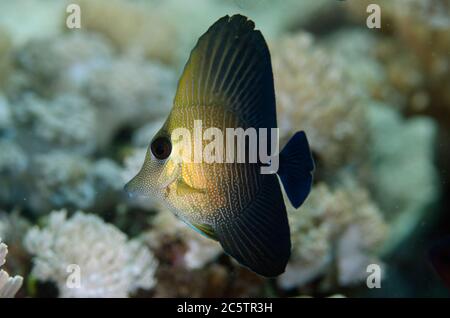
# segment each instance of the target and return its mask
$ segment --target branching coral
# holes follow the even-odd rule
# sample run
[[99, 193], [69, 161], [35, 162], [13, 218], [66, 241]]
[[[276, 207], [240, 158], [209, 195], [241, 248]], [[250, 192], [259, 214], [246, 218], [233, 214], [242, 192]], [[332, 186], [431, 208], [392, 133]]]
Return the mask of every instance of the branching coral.
[[[382, 32], [392, 40], [385, 40], [379, 53], [381, 60], [385, 63], [385, 67], [389, 75], [390, 85], [400, 90], [407, 98], [405, 109], [412, 113], [423, 112], [433, 115], [440, 121], [448, 126], [450, 122], [450, 66], [448, 53], [450, 49], [448, 38], [450, 37], [450, 2], [446, 0], [432, 0], [428, 1], [416, 0], [404, 0], [394, 1], [381, 0], [377, 1], [382, 10]], [[366, 18], [366, 6], [374, 1], [349, 1], [348, 6], [353, 18], [357, 19], [363, 24]]]
[[[0, 269], [0, 298], [10, 298], [14, 297], [22, 285], [23, 281], [23, 278], [19, 276], [11, 277], [9, 275], [6, 271]], [[7, 246], [0, 240], [0, 267], [4, 265], [6, 261], [6, 257], [8, 253]]]
[[[106, 223], [96, 216], [77, 212], [72, 218], [67, 218], [66, 210], [52, 212], [49, 216], [47, 225], [41, 229], [35, 227], [28, 232], [25, 239], [25, 245], [29, 252], [35, 256], [32, 274], [39, 280], [56, 282], [61, 297], [126, 297], [140, 288], [149, 289], [155, 285], [154, 273], [157, 266], [157, 262], [150, 251], [137, 240], [128, 240], [126, 235], [112, 225]], [[67, 268], [78, 268], [80, 276], [79, 286], [67, 284], [71, 273]]]
[[[61, 151], [53, 151], [46, 154], [41, 154], [34, 157], [28, 172], [30, 181], [28, 194], [29, 206], [35, 211], [45, 211], [54, 207], [61, 207], [68, 206], [84, 208], [91, 207], [97, 203], [100, 196], [104, 200], [107, 193], [114, 193], [120, 190], [123, 184], [119, 182], [121, 170], [119, 166], [109, 159], [103, 159], [99, 161], [91, 161], [79, 155]], [[113, 194], [108, 198], [113, 199]]]
[[[288, 213], [292, 236], [292, 256], [285, 273], [278, 280], [282, 288], [291, 288], [305, 284], [321, 275], [332, 270], [334, 264], [337, 268], [337, 284], [344, 286], [350, 285], [360, 281], [365, 277], [367, 265], [376, 261], [376, 251], [385, 240], [387, 233], [387, 226], [378, 208], [371, 200], [368, 193], [349, 179], [348, 184], [340, 186], [334, 190], [322, 182], [315, 186], [300, 212], [288, 207]], [[352, 260], [359, 260], [354, 264]]]
[[9, 87], [10, 94], [18, 95], [21, 91], [32, 88], [35, 92], [47, 97], [64, 90], [67, 91], [77, 89], [79, 85], [82, 85], [85, 78], [89, 73], [108, 62], [112, 55], [112, 50], [109, 45], [108, 41], [98, 35], [77, 32], [64, 36], [34, 39], [19, 47], [15, 53], [16, 72], [12, 78]]
[[361, 92], [358, 85], [349, 82], [344, 71], [339, 63], [325, 51], [313, 45], [313, 40], [310, 35], [301, 33], [283, 39], [272, 46], [274, 78], [277, 95], [278, 121], [281, 137], [285, 140], [295, 132], [299, 130], [306, 131], [313, 151], [318, 157], [321, 170], [324, 174], [331, 174], [338, 168], [350, 164], [356, 164], [364, 159], [365, 148], [367, 137], [364, 129], [366, 125], [364, 109], [360, 101]]
[[92, 153], [96, 146], [96, 114], [93, 108], [86, 99], [78, 95], [61, 95], [50, 101], [44, 100], [32, 94], [26, 94], [20, 101], [16, 102], [12, 108], [12, 115], [17, 131], [17, 137], [29, 152], [44, 152], [50, 149], [63, 148], [67, 151], [85, 154]]

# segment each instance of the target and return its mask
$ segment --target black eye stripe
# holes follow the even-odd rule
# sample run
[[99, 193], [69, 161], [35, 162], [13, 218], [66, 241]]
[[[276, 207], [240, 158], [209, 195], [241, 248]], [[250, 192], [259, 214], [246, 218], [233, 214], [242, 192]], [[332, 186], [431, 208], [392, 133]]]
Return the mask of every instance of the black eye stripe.
[[166, 159], [170, 156], [172, 148], [172, 145], [170, 140], [166, 137], [157, 137], [151, 144], [151, 150], [153, 154], [157, 159], [162, 160]]

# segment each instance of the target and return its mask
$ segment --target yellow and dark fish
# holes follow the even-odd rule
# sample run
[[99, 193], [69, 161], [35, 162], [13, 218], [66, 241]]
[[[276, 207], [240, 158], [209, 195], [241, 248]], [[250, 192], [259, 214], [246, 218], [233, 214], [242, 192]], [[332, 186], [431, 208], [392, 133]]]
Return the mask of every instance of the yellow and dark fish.
[[[179, 218], [199, 232], [220, 242], [225, 251], [243, 265], [263, 276], [272, 277], [284, 272], [291, 250], [290, 233], [286, 210], [277, 174], [260, 174], [261, 162], [251, 163], [198, 163], [179, 160], [176, 155], [185, 144], [171, 138], [175, 128], [186, 127], [194, 137], [194, 120], [202, 120], [202, 130], [215, 126], [225, 132], [227, 128], [277, 128], [273, 77], [269, 50], [261, 32], [254, 29], [254, 23], [241, 15], [222, 17], [201, 37], [192, 52], [179, 81], [171, 112], [163, 126], [151, 141], [142, 169], [125, 187], [126, 192], [153, 196], [162, 200]], [[303, 203], [310, 191], [314, 166], [305, 132], [297, 132], [279, 155], [280, 168], [277, 173], [292, 204], [297, 208]]]

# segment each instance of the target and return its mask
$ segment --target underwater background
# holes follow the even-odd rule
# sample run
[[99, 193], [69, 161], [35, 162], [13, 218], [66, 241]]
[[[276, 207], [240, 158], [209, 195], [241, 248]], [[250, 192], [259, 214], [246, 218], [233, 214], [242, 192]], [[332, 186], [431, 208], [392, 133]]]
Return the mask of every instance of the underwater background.
[[[0, 0], [0, 244], [0, 267], [0, 296], [19, 297], [292, 297], [296, 296], [395, 297], [449, 297], [450, 291], [430, 263], [430, 249], [450, 235], [450, 1], [446, 0], [188, 0], [14, 0]], [[288, 207], [293, 252], [285, 273], [275, 279], [265, 279], [240, 266], [225, 254], [218, 243], [200, 236], [151, 199], [129, 200], [122, 188], [139, 170], [149, 142], [169, 113], [180, 72], [199, 36], [221, 16], [240, 13], [252, 19], [268, 43], [272, 56], [278, 119], [282, 144], [297, 130], [306, 131], [316, 164], [313, 191], [299, 211]], [[66, 28], [67, 4], [76, 3], [81, 7], [81, 29]], [[381, 7], [381, 29], [367, 27], [367, 5], [375, 3]], [[368, 265], [377, 264], [382, 269], [381, 288], [367, 288]], [[81, 288], [71, 288], [73, 264], [81, 269]]]

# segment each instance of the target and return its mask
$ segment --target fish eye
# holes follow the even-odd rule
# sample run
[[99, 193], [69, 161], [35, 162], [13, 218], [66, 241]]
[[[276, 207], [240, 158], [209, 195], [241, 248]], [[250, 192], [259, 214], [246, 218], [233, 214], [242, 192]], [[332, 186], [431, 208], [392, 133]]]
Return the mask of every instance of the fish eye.
[[162, 160], [166, 159], [170, 156], [172, 149], [172, 145], [170, 140], [166, 137], [157, 137], [151, 144], [151, 150], [153, 154], [157, 159]]

